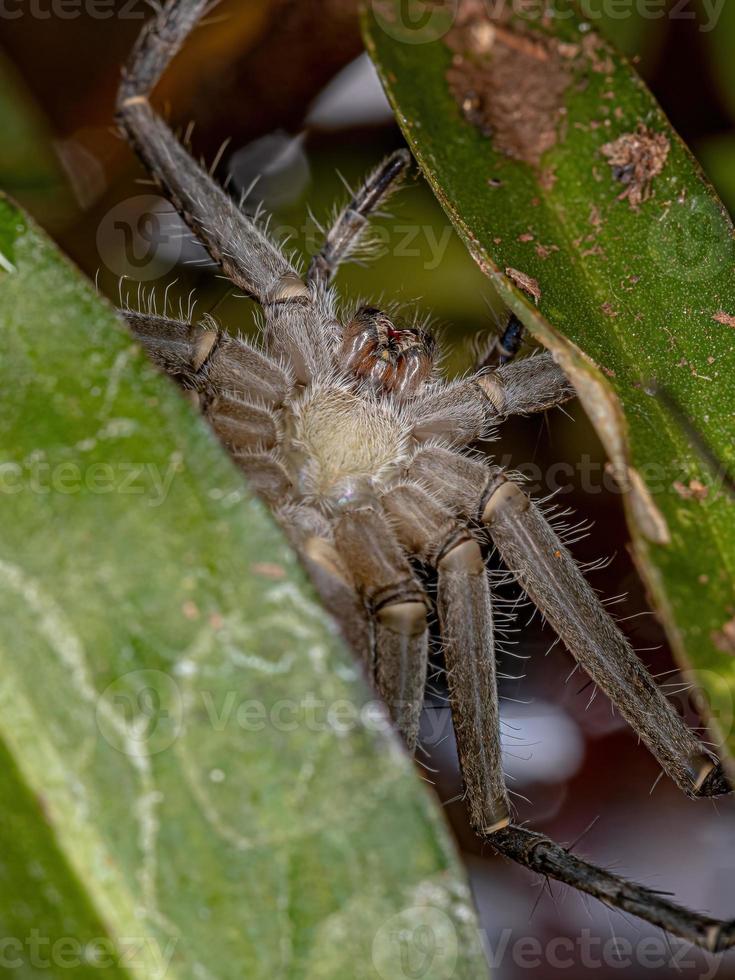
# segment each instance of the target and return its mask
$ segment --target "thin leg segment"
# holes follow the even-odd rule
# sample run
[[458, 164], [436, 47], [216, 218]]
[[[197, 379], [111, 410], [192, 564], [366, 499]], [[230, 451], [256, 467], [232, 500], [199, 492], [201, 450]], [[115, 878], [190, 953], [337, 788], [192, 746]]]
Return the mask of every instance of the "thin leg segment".
[[510, 822], [510, 810], [502, 766], [498, 699], [491, 600], [487, 575], [479, 545], [445, 507], [440, 506], [423, 490], [413, 485], [400, 485], [389, 490], [381, 500], [402, 545], [409, 553], [438, 569], [438, 611], [447, 671], [453, 722], [471, 823], [480, 835], [488, 834]]
[[457, 445], [466, 445], [486, 436], [509, 415], [540, 412], [562, 404], [574, 396], [574, 390], [559, 366], [554, 361], [551, 354], [545, 353], [529, 357], [489, 372], [485, 372], [419, 397], [408, 407], [413, 423], [413, 435], [421, 441], [439, 438], [446, 439]]
[[424, 592], [381, 513], [371, 508], [344, 512], [335, 527], [335, 544], [373, 618], [375, 643], [376, 685], [409, 749], [413, 751], [417, 742], [426, 681], [428, 657], [427, 604]]
[[531, 500], [496, 467], [489, 469], [477, 462], [438, 448], [419, 452], [409, 472], [447, 503], [485, 524], [510, 570], [583, 668], [642, 739], [673, 781], [690, 797], [715, 796], [730, 791], [720, 763], [693, 734], [660, 691], [580, 571], [568, 550]]
[[610, 907], [632, 914], [712, 953], [718, 953], [735, 946], [735, 920], [723, 921], [687, 910], [653, 891], [580, 859], [565, 848], [541, 834], [512, 826], [494, 833], [489, 839], [491, 846], [500, 853], [536, 872], [562, 882], [597, 899]]
[[377, 210], [397, 188], [410, 166], [411, 158], [407, 150], [398, 150], [381, 163], [377, 169], [370, 175], [350, 203], [341, 211], [327, 235], [325, 243], [319, 253], [313, 258], [308, 275], [308, 281], [323, 286], [328, 285], [342, 262], [346, 261], [356, 248], [368, 222], [369, 215]]
[[309, 291], [292, 266], [256, 225], [247, 219], [230, 198], [193, 159], [150, 105], [149, 98], [154, 87], [190, 32], [211, 5], [210, 0], [169, 0], [145, 26], [134, 48], [118, 92], [117, 105], [118, 119], [127, 138], [182, 218], [206, 247], [211, 257], [237, 286], [263, 303], [309, 301]]

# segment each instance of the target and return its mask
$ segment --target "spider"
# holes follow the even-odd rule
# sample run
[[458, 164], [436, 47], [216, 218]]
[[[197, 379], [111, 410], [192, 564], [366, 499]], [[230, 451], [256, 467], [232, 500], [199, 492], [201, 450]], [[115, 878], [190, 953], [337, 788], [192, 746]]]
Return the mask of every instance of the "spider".
[[[264, 324], [259, 346], [225, 333], [210, 318], [199, 324], [125, 310], [130, 329], [158, 365], [188, 391], [251, 484], [272, 509], [308, 569], [325, 604], [366, 666], [409, 750], [416, 748], [427, 670], [429, 601], [420, 570], [430, 568], [436, 576], [436, 608], [447, 670], [450, 703], [470, 821], [476, 833], [502, 854], [716, 952], [735, 943], [735, 925], [689, 912], [653, 892], [585, 862], [541, 834], [514, 825], [501, 762], [492, 601], [481, 544], [489, 538], [512, 574], [595, 684], [603, 690], [678, 787], [690, 797], [711, 797], [730, 791], [719, 760], [691, 732], [646, 671], [541, 510], [509, 474], [468, 448], [512, 414], [544, 411], [571, 398], [574, 391], [549, 353], [514, 361], [449, 383], [437, 371], [433, 339], [420, 327], [403, 325], [378, 308], [364, 307], [340, 321], [332, 281], [340, 264], [353, 253], [372, 215], [398, 185], [412, 162], [406, 150], [397, 151], [378, 167], [336, 219], [304, 278], [258, 223], [249, 219], [188, 153], [150, 103], [151, 93], [168, 64], [210, 4], [210, 0], [169, 0], [142, 29], [118, 89], [117, 114], [120, 128], [182, 218], [231, 283], [261, 304]], [[517, 328], [509, 331], [511, 355], [517, 346]]]

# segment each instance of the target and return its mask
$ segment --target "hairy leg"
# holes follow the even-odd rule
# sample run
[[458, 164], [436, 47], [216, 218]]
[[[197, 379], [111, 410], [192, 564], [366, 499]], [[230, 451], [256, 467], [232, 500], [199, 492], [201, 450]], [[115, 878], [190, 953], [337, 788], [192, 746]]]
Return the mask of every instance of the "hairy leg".
[[334, 276], [340, 264], [348, 259], [357, 246], [368, 222], [369, 215], [377, 210], [395, 190], [410, 166], [411, 158], [407, 150], [398, 150], [392, 154], [373, 171], [350, 202], [339, 214], [328, 232], [323, 247], [313, 259], [308, 274], [308, 281], [325, 288]]
[[372, 617], [374, 630], [375, 670], [376, 685], [410, 751], [416, 747], [427, 672], [428, 654], [427, 603], [424, 593], [383, 514], [376, 509], [367, 507], [359, 510], [347, 510], [337, 520], [334, 531], [336, 547]]
[[372, 632], [365, 605], [357, 592], [354, 580], [347, 565], [335, 547], [331, 524], [321, 513], [311, 507], [295, 504], [288, 504], [276, 510], [277, 519], [286, 532], [292, 545], [300, 556], [326, 608], [336, 620], [346, 641], [363, 664], [370, 680], [374, 680], [375, 669]]
[[134, 48], [123, 76], [117, 99], [117, 117], [125, 135], [182, 218], [206, 247], [211, 257], [237, 286], [263, 303], [309, 301], [309, 291], [292, 266], [259, 228], [244, 215], [231, 199], [194, 160], [151, 106], [149, 100], [153, 89], [190, 32], [211, 6], [210, 0], [168, 0], [145, 26]]
[[245, 460], [249, 454], [267, 452], [275, 448], [280, 440], [278, 414], [292, 386], [290, 378], [281, 366], [240, 338], [232, 337], [208, 321], [205, 326], [149, 315], [125, 311], [123, 315], [136, 339], [140, 341], [155, 363], [184, 387], [196, 393], [199, 408], [236, 459], [246, 469]]
[[448, 505], [458, 508], [461, 513], [486, 525], [507, 566], [583, 668], [650, 749], [670, 778], [690, 797], [721, 795], [730, 790], [719, 762], [693, 734], [657, 686], [580, 571], [574, 559], [533, 502], [516, 484], [509, 482], [498, 467], [489, 467], [445, 449], [426, 449], [415, 457], [409, 473]]
[[[726, 922], [686, 910], [651, 890], [624, 879], [577, 857], [545, 836], [510, 824], [482, 835], [495, 850], [533, 870], [585, 892], [611, 907], [634, 914], [714, 953], [735, 946], [735, 920]], [[499, 467], [489, 467], [445, 449], [428, 448], [419, 451], [409, 468], [410, 477], [425, 486], [449, 507], [474, 520], [492, 517], [501, 502], [493, 499], [508, 483]], [[660, 717], [664, 727], [673, 726], [674, 750], [683, 753], [675, 762], [676, 775], [683, 776], [683, 789], [691, 795], [715, 795], [729, 790], [720, 765], [697, 740], [649, 679], [644, 688], [647, 694], [653, 689], [647, 706], [654, 717]], [[631, 670], [635, 682], [645, 670], [628, 647], [623, 657], [623, 666], [612, 669], [613, 677]], [[599, 606], [592, 616], [608, 616], [590, 589], [592, 603]], [[619, 656], [620, 638], [607, 653], [614, 659]], [[572, 577], [581, 576], [570, 555], [562, 560], [575, 566]], [[552, 552], [555, 560], [564, 547], [558, 541]], [[541, 575], [554, 577], [558, 569], [541, 570]], [[618, 631], [611, 620], [604, 632]], [[513, 500], [517, 489], [502, 492]], [[702, 770], [707, 770], [702, 783]], [[630, 665], [630, 656], [637, 662]]]
[[457, 445], [465, 445], [487, 436], [494, 426], [510, 415], [540, 412], [564, 403], [574, 396], [574, 389], [549, 353], [543, 353], [507, 365], [492, 371], [487, 371], [458, 382], [438, 386], [417, 398], [407, 406], [415, 437], [420, 440], [444, 438]]
[[511, 312], [506, 326], [501, 336], [495, 339], [490, 350], [478, 365], [478, 370], [501, 366], [509, 363], [515, 359], [522, 345], [525, 334], [525, 329], [522, 323], [515, 314]]
[[718, 953], [735, 946], [735, 920], [721, 921], [699, 913], [692, 912], [663, 897], [659, 893], [600, 868], [579, 858], [568, 850], [545, 836], [519, 827], [511, 826], [488, 837], [488, 841], [495, 850], [532, 870], [584, 892], [613, 908], [630, 913], [712, 953]]
[[403, 547], [421, 561], [436, 568], [438, 573], [437, 603], [449, 688], [453, 723], [471, 823], [478, 834], [485, 835], [510, 823], [510, 810], [502, 766], [492, 611], [489, 585], [480, 546], [447, 508], [441, 507], [423, 490], [412, 484], [393, 486], [380, 500]]

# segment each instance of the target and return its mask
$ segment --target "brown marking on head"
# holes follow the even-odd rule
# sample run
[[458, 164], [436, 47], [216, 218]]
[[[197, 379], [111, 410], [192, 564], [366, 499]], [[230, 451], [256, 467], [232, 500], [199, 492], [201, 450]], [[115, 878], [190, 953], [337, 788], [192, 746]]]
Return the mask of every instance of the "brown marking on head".
[[408, 397], [416, 393], [433, 372], [435, 346], [432, 336], [416, 327], [397, 327], [388, 315], [376, 308], [365, 307], [360, 309], [344, 330], [342, 346], [342, 360], [347, 370], [359, 379], [368, 381], [376, 387], [399, 397]]

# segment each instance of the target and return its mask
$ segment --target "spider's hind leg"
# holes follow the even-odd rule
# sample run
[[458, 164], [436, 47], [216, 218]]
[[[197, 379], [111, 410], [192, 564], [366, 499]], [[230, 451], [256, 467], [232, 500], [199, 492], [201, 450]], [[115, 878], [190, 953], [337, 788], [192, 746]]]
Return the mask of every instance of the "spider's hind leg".
[[509, 569], [595, 684], [604, 692], [679, 788], [691, 798], [721, 795], [730, 791], [722, 766], [713, 754], [699, 741], [660, 690], [598, 598], [561, 540], [531, 499], [497, 467], [488, 468], [478, 462], [444, 449], [428, 448], [417, 453], [409, 470], [411, 476], [421, 481], [443, 502], [485, 525]]
[[348, 259], [355, 249], [367, 225], [369, 216], [377, 210], [395, 190], [410, 166], [411, 158], [408, 151], [401, 149], [390, 155], [371, 173], [362, 186], [345, 208], [341, 211], [327, 233], [325, 242], [320, 251], [312, 260], [307, 280], [320, 286], [327, 286], [336, 273], [340, 264]]
[[530, 869], [590, 895], [610, 907], [632, 914], [712, 953], [719, 953], [735, 946], [735, 920], [722, 921], [700, 913], [690, 911], [664, 897], [660, 893], [628, 880], [579, 858], [564, 847], [545, 836], [516, 826], [511, 826], [494, 833], [487, 841], [495, 850]]
[[344, 511], [336, 524], [334, 534], [337, 550], [350, 569], [351, 576], [372, 617], [374, 636], [375, 684], [410, 752], [414, 750], [417, 742], [428, 664], [427, 601], [423, 590], [382, 514], [372, 507]]
[[509, 824], [510, 810], [502, 766], [492, 607], [488, 579], [480, 546], [449, 511], [416, 485], [402, 484], [391, 488], [382, 498], [381, 502], [405, 550], [436, 569], [438, 574], [437, 605], [448, 680], [453, 723], [471, 823], [478, 834], [487, 835]]

